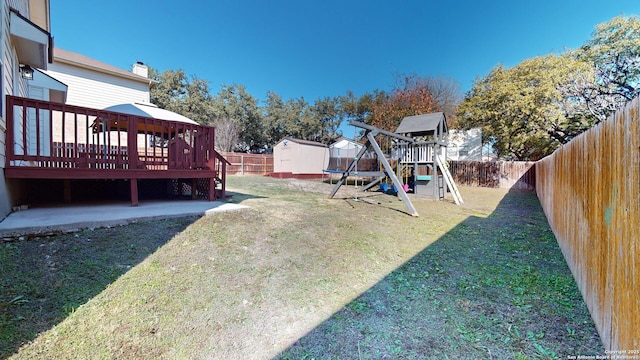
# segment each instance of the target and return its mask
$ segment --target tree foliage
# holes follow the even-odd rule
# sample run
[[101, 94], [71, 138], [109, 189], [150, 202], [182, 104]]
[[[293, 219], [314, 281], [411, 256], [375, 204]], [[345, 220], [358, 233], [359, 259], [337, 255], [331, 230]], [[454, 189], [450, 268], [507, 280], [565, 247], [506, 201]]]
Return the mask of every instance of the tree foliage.
[[239, 133], [239, 142], [234, 146], [235, 150], [249, 152], [262, 152], [267, 148], [263, 131], [262, 114], [258, 106], [258, 100], [246, 91], [245, 86], [236, 84], [230, 85], [223, 84], [217, 96], [213, 96], [213, 113], [216, 118], [221, 118], [233, 120], [237, 126]]
[[591, 39], [580, 49], [559, 55], [547, 55], [525, 60], [513, 67], [508, 69], [499, 64], [485, 77], [477, 79], [458, 108], [459, 123], [464, 128], [482, 126], [484, 140], [493, 144], [498, 156], [519, 159], [536, 159], [548, 154], [598, 122], [603, 120], [627, 101], [638, 95], [640, 83], [640, 23], [636, 17], [617, 17], [606, 23], [598, 26]]
[[324, 97], [315, 101], [310, 110], [312, 118], [317, 119], [319, 122], [318, 130], [315, 135], [313, 140], [327, 144], [332, 142], [340, 137], [339, 128], [345, 117], [345, 113], [341, 107], [339, 98]]
[[193, 76], [189, 78], [183, 70], [169, 70], [159, 73], [151, 69], [152, 78], [158, 82], [151, 92], [152, 102], [162, 108], [176, 112], [193, 119], [199, 123], [216, 126], [216, 147], [222, 151], [265, 152], [286, 136], [329, 144], [341, 136], [340, 125], [346, 120], [360, 120], [388, 130], [394, 130], [404, 116], [436, 111], [451, 112], [456, 104], [457, 88], [453, 81], [442, 78], [426, 78], [413, 75], [404, 77], [390, 93], [376, 89], [357, 98], [350, 90], [343, 96], [319, 98], [311, 104], [301, 97], [285, 100], [275, 92], [269, 91], [263, 104], [259, 105], [258, 100], [246, 91], [244, 85], [234, 84], [230, 85], [222, 84], [218, 94], [211, 95], [208, 82]]
[[591, 38], [580, 49], [570, 52], [570, 55], [585, 62], [592, 64], [595, 74], [595, 79], [588, 79], [578, 78], [566, 84], [564, 91], [568, 96], [572, 96], [580, 101], [597, 122], [605, 120], [612, 112], [620, 108], [628, 101], [638, 96], [640, 89], [640, 20], [635, 16], [627, 17], [619, 16], [605, 23], [598, 25]]
[[433, 103], [431, 107], [434, 111], [443, 112], [446, 116], [449, 127], [457, 127], [456, 114], [456, 109], [462, 98], [458, 83], [451, 78], [442, 76], [420, 76], [416, 73], [406, 76], [396, 76], [396, 89], [409, 89], [409, 91], [419, 89], [424, 93], [430, 94], [430, 99]]
[[338, 128], [342, 121], [342, 112], [336, 99], [328, 97], [316, 100], [312, 106], [302, 98], [296, 98], [285, 101], [275, 92], [269, 91], [263, 107], [263, 118], [265, 129], [265, 134], [268, 143], [274, 144], [285, 137], [292, 137], [307, 140], [329, 143], [339, 137]]
[[432, 94], [428, 81], [415, 75], [405, 77], [398, 81], [391, 93], [377, 92], [371, 103], [371, 110], [367, 120], [369, 124], [388, 131], [394, 131], [404, 117], [409, 116], [441, 111], [434, 100]]
[[546, 155], [562, 144], [567, 142], [575, 135], [591, 125], [588, 119], [581, 115], [562, 94], [559, 89], [568, 79], [578, 76], [587, 76], [589, 69], [577, 60], [566, 56], [549, 55], [525, 60], [512, 68], [507, 69], [500, 65], [496, 67], [484, 78], [477, 80], [460, 105], [458, 111], [460, 125], [465, 128], [482, 126], [484, 141], [492, 143], [499, 157], [513, 158], [521, 160], [539, 158]]

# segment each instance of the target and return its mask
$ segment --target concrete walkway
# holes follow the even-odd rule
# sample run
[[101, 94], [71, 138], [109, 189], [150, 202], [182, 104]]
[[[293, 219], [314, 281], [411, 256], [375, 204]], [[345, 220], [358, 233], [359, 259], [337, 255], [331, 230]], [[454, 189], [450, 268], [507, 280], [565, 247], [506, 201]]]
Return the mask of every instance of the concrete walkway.
[[132, 207], [129, 202], [87, 204], [83, 205], [65, 205], [41, 207], [36, 207], [12, 213], [0, 222], [0, 239], [8, 239], [18, 237], [71, 231], [84, 228], [92, 228], [121, 225], [139, 221], [160, 219], [194, 215], [198, 216], [214, 214], [218, 212], [239, 210], [249, 207], [242, 205], [214, 201], [214, 202], [194, 200], [173, 200], [169, 201], [148, 201], [140, 202], [139, 206]]

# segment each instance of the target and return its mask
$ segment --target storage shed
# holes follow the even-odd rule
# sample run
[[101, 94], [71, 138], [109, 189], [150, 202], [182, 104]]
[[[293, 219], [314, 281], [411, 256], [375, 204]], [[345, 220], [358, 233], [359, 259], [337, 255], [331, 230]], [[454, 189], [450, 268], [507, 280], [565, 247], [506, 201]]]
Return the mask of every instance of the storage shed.
[[318, 178], [322, 177], [323, 167], [329, 160], [329, 155], [328, 146], [318, 142], [286, 137], [275, 145], [273, 150], [274, 166], [274, 172], [273, 176], [278, 177], [313, 178]]

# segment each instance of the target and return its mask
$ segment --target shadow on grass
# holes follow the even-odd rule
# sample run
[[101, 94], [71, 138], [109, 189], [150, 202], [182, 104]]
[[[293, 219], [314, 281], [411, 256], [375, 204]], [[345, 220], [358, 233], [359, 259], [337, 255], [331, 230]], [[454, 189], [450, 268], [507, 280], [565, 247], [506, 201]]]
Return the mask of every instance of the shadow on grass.
[[135, 266], [199, 218], [194, 216], [130, 224], [126, 226], [82, 231], [48, 238], [38, 238], [28, 241], [0, 243], [0, 267], [2, 290], [0, 294], [0, 358], [8, 357], [23, 344], [35, 338], [38, 334], [51, 328], [63, 320], [79, 306], [85, 303], [130, 269]]
[[492, 358], [503, 359], [554, 358], [572, 355], [592, 355], [604, 353], [598, 334], [534, 193], [510, 191], [489, 217], [470, 217], [345, 306], [277, 356], [278, 359], [329, 358], [389, 359], [456, 358]]
[[[36, 338], [38, 334], [50, 329], [96, 295], [197, 220], [201, 216], [184, 216], [161, 220], [147, 221], [109, 228], [87, 229], [78, 232], [48, 237], [38, 237], [23, 241], [0, 243], [0, 359], [4, 359], [18, 350], [20, 346]], [[261, 196], [233, 192], [233, 197], [226, 200], [236, 203]]]
[[[201, 216], [184, 216], [163, 220], [147, 221], [109, 228], [87, 229], [74, 233], [12, 242], [0, 243], [0, 359], [8, 357], [22, 345], [34, 339], [38, 334], [51, 328], [62, 321], [77, 308], [98, 294], [122, 275], [145, 259], [197, 220]], [[236, 203], [261, 196], [236, 192], [230, 192], [233, 196], [226, 201]]]

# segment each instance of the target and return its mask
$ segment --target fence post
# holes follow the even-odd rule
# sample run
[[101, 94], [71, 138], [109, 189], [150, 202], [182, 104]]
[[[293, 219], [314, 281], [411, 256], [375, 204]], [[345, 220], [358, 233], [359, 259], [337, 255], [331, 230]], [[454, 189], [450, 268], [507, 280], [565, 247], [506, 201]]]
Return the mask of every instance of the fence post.
[[244, 175], [244, 155], [241, 155], [241, 175]]

